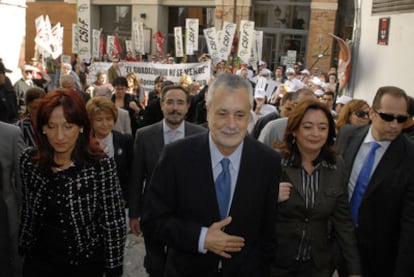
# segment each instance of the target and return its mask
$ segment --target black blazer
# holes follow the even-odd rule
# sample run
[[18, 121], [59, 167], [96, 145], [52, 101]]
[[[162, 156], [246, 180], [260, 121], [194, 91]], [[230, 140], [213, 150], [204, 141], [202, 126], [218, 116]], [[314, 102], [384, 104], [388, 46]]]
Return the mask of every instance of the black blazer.
[[354, 225], [349, 212], [347, 183], [344, 176], [345, 173], [342, 160], [339, 156], [335, 165], [331, 165], [325, 162], [322, 163], [319, 170], [319, 188], [315, 198], [315, 207], [306, 211], [305, 199], [306, 198], [302, 188], [302, 182], [301, 167], [297, 167], [287, 163], [282, 166], [284, 172], [282, 181], [286, 182], [290, 182], [293, 186], [291, 190], [289, 199], [280, 203], [277, 218], [277, 232], [278, 244], [275, 262], [276, 267], [288, 268], [295, 264], [300, 242], [303, 235], [302, 231], [307, 230], [308, 235], [311, 239], [312, 255], [313, 263], [317, 269], [329, 269], [333, 261], [333, 254], [330, 244], [330, 224], [334, 227], [337, 239], [346, 262], [347, 268], [350, 275], [357, 275], [361, 273], [360, 262], [354, 230]]
[[128, 202], [129, 196], [129, 187], [128, 185], [133, 155], [133, 139], [132, 135], [128, 134], [123, 134], [117, 131], [112, 131], [113, 137], [114, 157], [118, 178], [120, 182], [121, 187], [124, 201]]
[[[142, 128], [137, 131], [134, 143], [134, 150], [131, 176], [129, 179], [130, 183], [129, 206], [129, 217], [134, 218], [141, 216], [142, 202], [143, 191], [145, 182], [149, 182], [151, 175], [164, 147], [163, 121], [159, 121], [158, 123]], [[207, 132], [207, 129], [185, 121], [185, 137], [187, 137], [199, 133], [203, 133]]]
[[232, 259], [223, 259], [219, 256], [210, 252], [201, 255], [198, 251], [198, 243], [201, 227], [208, 227], [215, 222], [220, 221], [219, 211], [216, 196], [211, 163], [208, 134], [199, 134], [166, 146], [153, 174], [144, 203], [142, 226], [144, 233], [150, 235], [150, 239], [157, 240], [167, 245], [168, 249], [165, 276], [213, 276], [217, 269], [221, 259], [222, 264], [223, 276], [269, 276], [270, 270], [270, 262], [274, 258], [275, 244], [275, 213], [277, 205], [277, 201], [279, 178], [281, 171], [279, 155], [275, 151], [247, 136], [244, 140], [239, 172], [235, 190], [229, 213], [232, 218], [231, 224], [226, 226], [225, 233], [245, 237], [245, 245], [240, 253], [232, 253]]
[[[414, 173], [412, 161], [414, 154], [414, 147], [404, 135], [399, 135], [389, 146], [372, 175], [359, 209], [359, 225], [356, 231], [362, 266], [362, 276], [367, 277], [414, 277]], [[339, 151], [343, 156], [349, 179], [354, 161], [359, 148], [369, 129], [369, 126], [357, 126], [345, 125], [340, 130], [337, 141]]]

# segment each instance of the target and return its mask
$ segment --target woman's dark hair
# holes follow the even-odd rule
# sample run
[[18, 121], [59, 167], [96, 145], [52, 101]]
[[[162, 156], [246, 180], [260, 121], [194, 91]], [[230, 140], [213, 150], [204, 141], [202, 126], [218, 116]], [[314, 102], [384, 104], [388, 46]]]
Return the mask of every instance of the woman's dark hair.
[[302, 121], [306, 113], [310, 110], [319, 110], [323, 112], [328, 120], [328, 135], [327, 140], [325, 144], [322, 148], [318, 157], [314, 162], [324, 160], [331, 164], [335, 164], [336, 160], [336, 153], [334, 144], [336, 135], [335, 124], [333, 117], [326, 105], [320, 102], [313, 100], [307, 100], [309, 101], [304, 101], [297, 105], [292, 111], [288, 118], [288, 121], [284, 136], [283, 142], [278, 145], [273, 145], [280, 149], [283, 156], [288, 157], [293, 155], [297, 158], [300, 158], [300, 154], [299, 150], [295, 141], [294, 132], [299, 128]]
[[120, 86], [124, 86], [126, 89], [128, 86], [128, 82], [126, 78], [127, 77], [117, 77], [113, 80], [112, 85], [113, 87]]
[[71, 160], [81, 165], [90, 164], [94, 164], [105, 155], [104, 153], [96, 141], [90, 135], [91, 126], [85, 106], [84, 100], [81, 94], [65, 89], [58, 89], [48, 93], [40, 100], [35, 128], [37, 137], [39, 142], [37, 155], [34, 158], [40, 170], [46, 172], [50, 172], [51, 168], [60, 166], [54, 161], [54, 150], [43, 131], [43, 127], [48, 124], [51, 114], [56, 108], [61, 106], [66, 120], [69, 123], [75, 124], [81, 127], [84, 131], [79, 134], [76, 145], [71, 155]]

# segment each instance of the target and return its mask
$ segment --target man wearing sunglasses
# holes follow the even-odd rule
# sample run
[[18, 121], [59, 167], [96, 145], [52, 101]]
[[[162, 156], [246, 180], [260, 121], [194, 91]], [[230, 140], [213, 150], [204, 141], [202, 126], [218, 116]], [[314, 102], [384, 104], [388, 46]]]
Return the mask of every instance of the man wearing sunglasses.
[[337, 140], [338, 149], [345, 162], [350, 203], [350, 209], [354, 220], [361, 258], [363, 277], [414, 276], [414, 172], [412, 164], [412, 157], [414, 157], [414, 147], [402, 133], [403, 127], [408, 118], [408, 97], [402, 89], [395, 87], [389, 86], [379, 88], [375, 96], [369, 114], [371, 121], [371, 125], [361, 126], [346, 125], [341, 128]]

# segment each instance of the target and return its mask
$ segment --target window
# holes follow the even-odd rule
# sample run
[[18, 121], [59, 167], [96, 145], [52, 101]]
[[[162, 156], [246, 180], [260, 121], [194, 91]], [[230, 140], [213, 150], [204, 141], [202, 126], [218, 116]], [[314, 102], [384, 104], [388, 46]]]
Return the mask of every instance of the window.
[[372, 9], [372, 14], [380, 14], [399, 13], [404, 13], [413, 12], [414, 10], [414, 0], [373, 0]]
[[214, 26], [214, 16], [215, 8], [189, 7], [169, 7], [169, 16], [167, 48], [166, 51], [175, 55], [174, 32], [174, 27], [182, 26], [183, 40], [185, 36], [185, 32], [186, 18], [199, 18], [199, 48], [198, 53], [203, 53], [208, 52], [203, 33], [203, 30]]
[[123, 51], [122, 55], [125, 55], [126, 51], [125, 40], [131, 40], [131, 25], [132, 27], [131, 18], [131, 6], [123, 6], [105, 5], [101, 5], [100, 8], [100, 26], [103, 30], [102, 33], [105, 37], [105, 44], [106, 42], [106, 35], [118, 35], [119, 42], [121, 46]]

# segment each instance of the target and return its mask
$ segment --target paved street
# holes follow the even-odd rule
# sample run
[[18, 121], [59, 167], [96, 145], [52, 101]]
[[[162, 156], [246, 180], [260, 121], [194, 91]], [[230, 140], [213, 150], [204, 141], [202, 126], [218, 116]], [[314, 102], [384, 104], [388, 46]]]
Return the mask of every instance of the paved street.
[[148, 276], [143, 265], [143, 261], [145, 254], [145, 250], [143, 237], [138, 237], [133, 234], [128, 234], [126, 242], [124, 262], [124, 272], [123, 277], [144, 277]]

